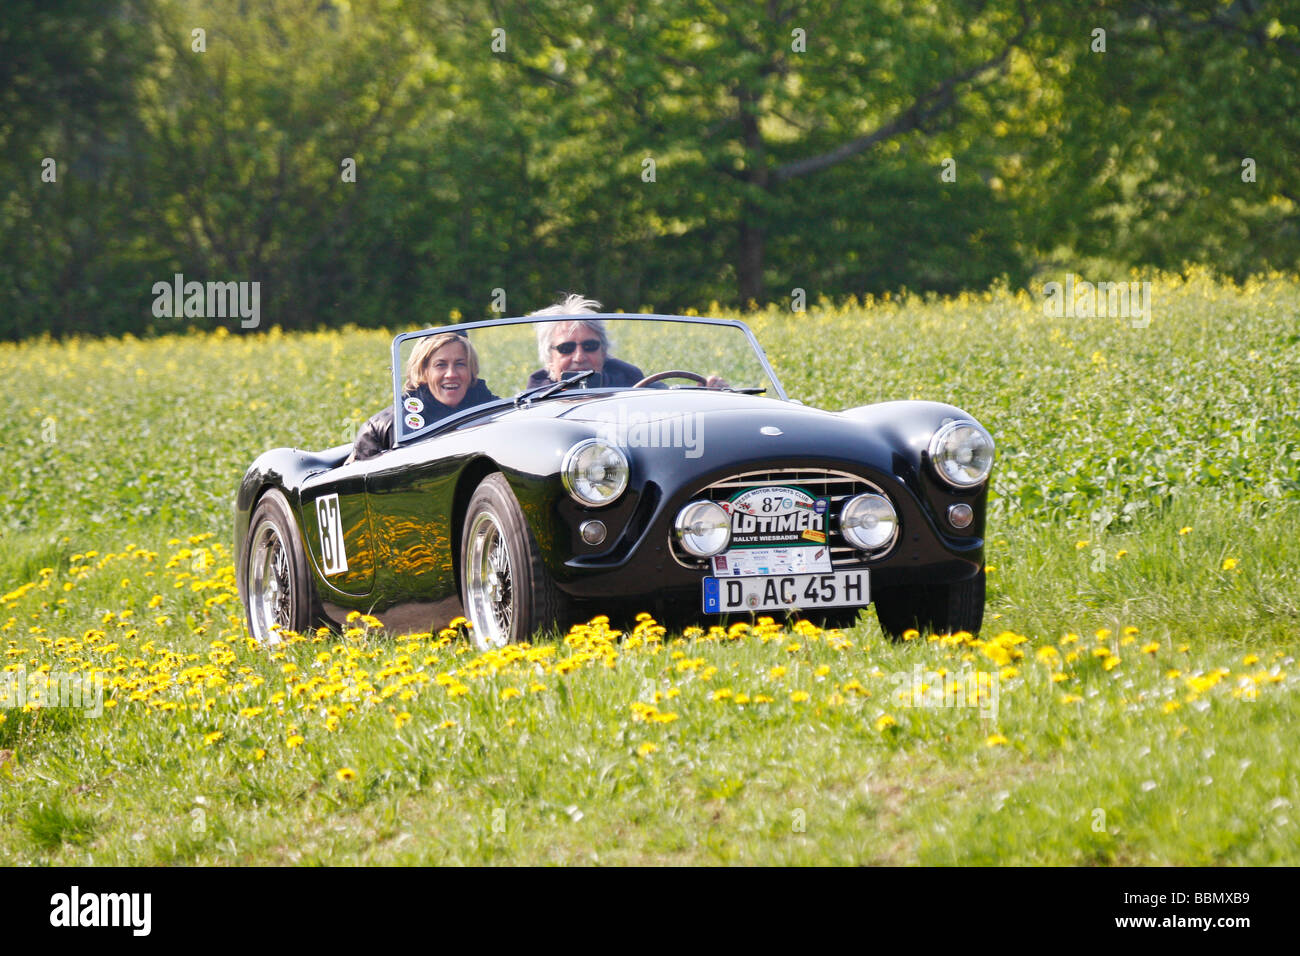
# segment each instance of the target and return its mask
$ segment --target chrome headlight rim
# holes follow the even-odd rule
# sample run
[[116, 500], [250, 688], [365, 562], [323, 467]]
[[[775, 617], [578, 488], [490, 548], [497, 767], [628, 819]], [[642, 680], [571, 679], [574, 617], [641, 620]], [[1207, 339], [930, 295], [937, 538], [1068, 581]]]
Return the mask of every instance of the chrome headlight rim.
[[[845, 501], [839, 510], [839, 532], [848, 544], [858, 550], [877, 557], [886, 553], [893, 548], [900, 534], [901, 526], [896, 508], [886, 495], [874, 492], [866, 492], [853, 496]], [[844, 517], [851, 509], [854, 503], [865, 499], [873, 499], [884, 503], [892, 516], [893, 530], [887, 539], [877, 545], [865, 545], [854, 539], [844, 525]]]
[[[947, 423], [936, 430], [929, 443], [928, 452], [932, 468], [941, 480], [953, 487], [961, 489], [969, 489], [977, 487], [987, 481], [991, 472], [995, 456], [995, 443], [986, 429], [972, 419], [959, 419]], [[956, 478], [945, 471], [941, 465], [940, 455], [949, 436], [955, 431], [962, 428], [973, 429], [981, 435], [989, 448], [989, 465], [976, 479], [966, 481]]]
[[[726, 552], [731, 546], [731, 517], [717, 502], [706, 499], [695, 499], [688, 502], [679, 509], [673, 521], [674, 536], [681, 548], [694, 558], [708, 559]], [[693, 548], [688, 541], [689, 528], [685, 525], [687, 513], [694, 508], [703, 508], [716, 510], [720, 517], [719, 521], [725, 533], [721, 546], [713, 550]], [[698, 515], [695, 520], [699, 520]]]
[[[627, 489], [630, 478], [630, 464], [627, 454], [618, 446], [596, 438], [588, 438], [579, 441], [569, 448], [562, 460], [560, 474], [563, 485], [572, 499], [582, 505], [590, 507], [604, 507], [617, 501]], [[604, 498], [591, 498], [582, 493], [573, 473], [574, 466], [579, 456], [591, 446], [598, 446], [617, 456], [621, 477], [615, 490]]]

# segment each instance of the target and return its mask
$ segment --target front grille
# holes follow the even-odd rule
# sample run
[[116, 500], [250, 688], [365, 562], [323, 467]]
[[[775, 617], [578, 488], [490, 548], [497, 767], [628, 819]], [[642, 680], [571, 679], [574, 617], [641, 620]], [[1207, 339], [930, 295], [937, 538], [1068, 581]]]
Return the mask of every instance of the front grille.
[[[713, 483], [691, 495], [689, 500], [725, 501], [742, 490], [765, 486], [795, 486], [803, 488], [815, 497], [830, 498], [827, 526], [833, 568], [861, 567], [865, 565], [858, 550], [847, 544], [838, 533], [839, 511], [844, 501], [859, 494], [875, 492], [893, 501], [878, 485], [863, 478], [845, 472], [817, 469], [769, 469], [732, 475]], [[707, 570], [710, 566], [709, 560], [696, 558], [683, 550], [670, 528], [669, 535], [671, 553], [679, 565], [695, 570]]]

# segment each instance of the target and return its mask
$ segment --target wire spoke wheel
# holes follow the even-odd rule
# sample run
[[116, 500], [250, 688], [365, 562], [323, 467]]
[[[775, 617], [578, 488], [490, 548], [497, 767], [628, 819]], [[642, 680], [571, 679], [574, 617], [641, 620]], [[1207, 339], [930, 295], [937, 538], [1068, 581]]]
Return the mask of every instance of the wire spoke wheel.
[[462, 604], [471, 624], [471, 640], [480, 652], [510, 643], [530, 640], [539, 629], [553, 627], [567, 616], [567, 602], [546, 568], [536, 541], [509, 484], [499, 472], [485, 476], [468, 502], [459, 552]]
[[514, 616], [513, 603], [514, 584], [508, 547], [496, 518], [489, 511], [477, 515], [469, 530], [467, 574], [467, 609], [480, 643], [492, 647], [501, 647], [510, 641]]
[[248, 587], [251, 630], [255, 639], [261, 643], [279, 643], [277, 628], [290, 629], [292, 617], [292, 582], [288, 555], [281, 536], [274, 524], [266, 523], [261, 526], [253, 542], [248, 570]]
[[242, 572], [239, 579], [250, 635], [260, 644], [275, 645], [282, 641], [281, 631], [300, 632], [310, 626], [312, 619], [312, 594], [305, 554], [292, 511], [282, 493], [272, 488], [261, 497], [250, 519], [249, 534], [242, 553]]

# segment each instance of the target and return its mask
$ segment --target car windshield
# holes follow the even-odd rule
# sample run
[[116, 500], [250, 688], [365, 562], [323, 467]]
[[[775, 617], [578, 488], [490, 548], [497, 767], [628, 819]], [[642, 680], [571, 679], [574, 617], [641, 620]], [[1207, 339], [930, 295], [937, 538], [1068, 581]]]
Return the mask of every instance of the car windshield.
[[727, 388], [785, 398], [749, 329], [739, 322], [614, 315], [557, 317], [460, 324], [399, 336], [395, 344], [395, 387], [400, 405], [397, 421], [397, 440], [403, 441], [467, 411], [503, 400], [544, 400], [545, 395], [581, 389], [606, 391], [631, 388], [646, 378], [668, 372], [687, 373], [669, 376], [643, 386], [665, 389]]

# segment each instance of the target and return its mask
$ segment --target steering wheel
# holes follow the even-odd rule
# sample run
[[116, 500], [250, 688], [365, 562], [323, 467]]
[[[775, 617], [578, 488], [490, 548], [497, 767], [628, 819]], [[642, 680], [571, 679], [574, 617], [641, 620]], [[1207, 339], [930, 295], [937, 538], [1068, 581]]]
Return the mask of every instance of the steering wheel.
[[633, 385], [634, 388], [645, 387], [670, 377], [684, 378], [706, 387], [708, 379], [694, 372], [683, 370], [667, 370], [649, 375]]

